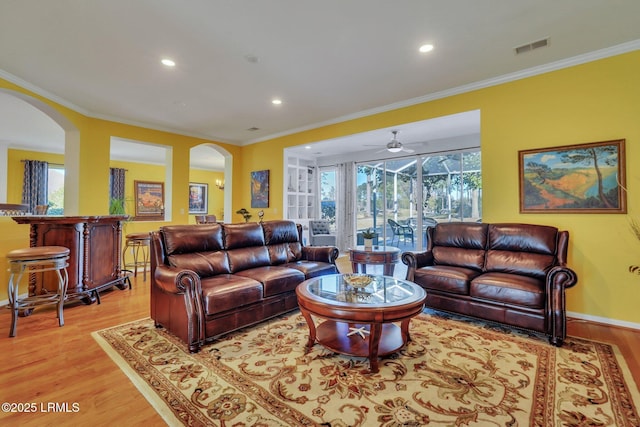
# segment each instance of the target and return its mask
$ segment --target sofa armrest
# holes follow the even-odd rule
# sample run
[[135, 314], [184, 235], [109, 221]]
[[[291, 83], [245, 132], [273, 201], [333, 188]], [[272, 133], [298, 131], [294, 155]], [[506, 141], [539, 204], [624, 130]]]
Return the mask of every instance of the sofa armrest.
[[160, 265], [155, 269], [154, 276], [155, 285], [164, 292], [172, 294], [197, 294], [201, 287], [200, 277], [194, 272], [190, 270], [180, 270], [164, 265]]
[[[205, 339], [205, 315], [203, 311], [201, 280], [198, 274], [191, 270], [182, 270], [163, 265], [158, 265], [155, 270], [152, 279], [152, 286], [158, 288], [156, 292], [160, 291], [166, 294], [172, 299], [177, 298], [175, 305], [173, 304], [156, 307], [156, 310], [171, 310], [160, 315], [161, 318], [184, 319], [175, 321], [176, 324], [186, 325], [186, 331], [171, 331], [183, 337], [191, 352], [198, 352]], [[181, 308], [176, 310], [176, 306]]]
[[566, 337], [566, 329], [565, 290], [576, 285], [577, 281], [577, 275], [573, 270], [565, 266], [554, 266], [547, 272], [546, 279], [546, 307], [547, 311], [546, 316], [550, 323], [550, 340], [553, 345], [560, 346]]
[[433, 265], [433, 256], [431, 251], [427, 251], [425, 252], [404, 252], [401, 257], [402, 261], [407, 267], [407, 271], [406, 280], [413, 281], [414, 279], [415, 271], [420, 268], [429, 265]]
[[314, 261], [325, 262], [329, 263], [334, 264], [339, 254], [339, 250], [333, 246], [302, 246], [302, 259], [310, 261]]

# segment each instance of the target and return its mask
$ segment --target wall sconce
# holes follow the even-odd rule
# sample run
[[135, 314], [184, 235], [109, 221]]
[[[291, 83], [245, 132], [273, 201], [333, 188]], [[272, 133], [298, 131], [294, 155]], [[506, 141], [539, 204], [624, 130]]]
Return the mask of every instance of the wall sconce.
[[217, 179], [215, 183], [217, 187], [221, 190], [224, 190], [224, 181], [219, 179]]

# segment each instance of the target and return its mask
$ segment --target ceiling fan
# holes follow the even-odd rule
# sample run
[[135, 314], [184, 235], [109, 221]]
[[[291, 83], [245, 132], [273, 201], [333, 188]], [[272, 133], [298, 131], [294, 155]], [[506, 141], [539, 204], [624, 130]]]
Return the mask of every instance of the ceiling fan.
[[[397, 153], [403, 151], [408, 153], [412, 153], [416, 150], [405, 148], [403, 145], [397, 138], [397, 135], [398, 131], [392, 131], [393, 136], [392, 140], [388, 143], [386, 145], [386, 150], [388, 151], [392, 153]], [[385, 150], [381, 150], [381, 151], [385, 151]]]

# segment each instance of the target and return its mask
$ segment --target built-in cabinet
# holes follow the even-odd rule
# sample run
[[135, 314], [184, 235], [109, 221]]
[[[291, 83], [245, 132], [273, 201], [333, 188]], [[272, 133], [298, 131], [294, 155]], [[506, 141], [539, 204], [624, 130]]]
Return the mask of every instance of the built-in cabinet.
[[314, 160], [306, 159], [300, 157], [288, 156], [286, 158], [285, 190], [284, 207], [286, 218], [302, 224], [305, 231], [302, 235], [308, 238], [308, 220], [317, 218], [318, 212], [318, 197], [317, 170]]

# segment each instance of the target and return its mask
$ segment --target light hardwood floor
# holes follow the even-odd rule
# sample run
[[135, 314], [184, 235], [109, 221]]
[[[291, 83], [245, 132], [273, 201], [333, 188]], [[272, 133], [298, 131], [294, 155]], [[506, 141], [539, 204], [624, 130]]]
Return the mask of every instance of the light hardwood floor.
[[[102, 296], [102, 304], [85, 305], [81, 303], [66, 306], [64, 312], [65, 326], [58, 327], [54, 308], [39, 307], [30, 317], [19, 318], [17, 336], [9, 339], [10, 310], [0, 309], [0, 401], [21, 404], [37, 404], [36, 413], [12, 413], [0, 412], [0, 426], [151, 426], [164, 425], [163, 421], [130, 381], [97, 344], [90, 334], [94, 331], [149, 316], [149, 279], [144, 283], [140, 275], [131, 289], [106, 291]], [[572, 319], [568, 325], [570, 335], [616, 344], [624, 356], [634, 376], [636, 384], [640, 384], [640, 331], [591, 323]], [[68, 403], [71, 411], [73, 403], [78, 403], [78, 412], [61, 413], [40, 411], [41, 403], [46, 408], [49, 402], [60, 404]]]

